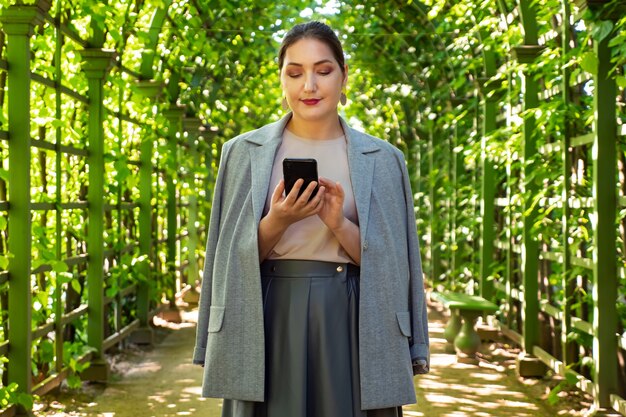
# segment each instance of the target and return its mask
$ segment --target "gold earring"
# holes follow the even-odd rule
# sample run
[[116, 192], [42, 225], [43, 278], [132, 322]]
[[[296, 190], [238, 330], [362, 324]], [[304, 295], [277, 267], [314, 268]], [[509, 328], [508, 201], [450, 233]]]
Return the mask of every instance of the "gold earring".
[[347, 102], [347, 98], [345, 92], [344, 94], [343, 90], [340, 96], [340, 103], [345, 106]]
[[283, 96], [282, 102], [281, 100], [281, 105], [282, 109], [286, 111], [289, 110], [289, 106], [287, 101], [285, 96], [284, 98]]

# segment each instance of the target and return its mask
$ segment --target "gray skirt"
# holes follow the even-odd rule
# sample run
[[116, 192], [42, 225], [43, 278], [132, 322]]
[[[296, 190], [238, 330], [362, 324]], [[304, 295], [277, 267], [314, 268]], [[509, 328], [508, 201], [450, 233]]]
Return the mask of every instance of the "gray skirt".
[[270, 260], [262, 263], [261, 267], [266, 349], [266, 371], [265, 402], [258, 402], [224, 399], [222, 417], [402, 417], [401, 407], [362, 411], [360, 407], [360, 386], [358, 344], [359, 268], [351, 264], [296, 260]]

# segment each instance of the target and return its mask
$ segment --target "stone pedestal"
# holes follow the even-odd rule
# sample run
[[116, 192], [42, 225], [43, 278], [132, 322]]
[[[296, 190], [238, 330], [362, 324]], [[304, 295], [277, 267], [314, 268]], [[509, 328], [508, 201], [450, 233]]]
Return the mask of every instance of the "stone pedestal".
[[527, 353], [521, 353], [516, 360], [516, 367], [518, 375], [522, 377], [542, 377], [546, 374], [547, 369], [546, 365], [540, 360], [538, 358]]
[[464, 310], [460, 312], [462, 319], [462, 325], [460, 330], [454, 341], [454, 346], [456, 350], [458, 362], [469, 364], [478, 364], [478, 360], [476, 355], [481, 345], [481, 340], [474, 328], [476, 321], [481, 314], [480, 311]]
[[154, 344], [154, 333], [151, 327], [146, 326], [144, 327], [140, 327], [132, 332], [129, 337], [129, 342], [139, 345], [146, 346], [150, 346]]
[[108, 363], [103, 359], [98, 359], [91, 362], [90, 366], [80, 374], [80, 379], [93, 382], [100, 382], [104, 383], [108, 382], [110, 373], [110, 368]]

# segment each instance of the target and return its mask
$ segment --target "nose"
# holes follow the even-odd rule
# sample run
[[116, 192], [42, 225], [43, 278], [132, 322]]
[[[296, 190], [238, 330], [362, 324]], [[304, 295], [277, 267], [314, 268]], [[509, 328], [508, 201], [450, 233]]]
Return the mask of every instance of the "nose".
[[305, 80], [304, 91], [308, 93], [309, 92], [314, 92], [316, 89], [316, 84], [315, 75], [313, 74], [308, 74]]

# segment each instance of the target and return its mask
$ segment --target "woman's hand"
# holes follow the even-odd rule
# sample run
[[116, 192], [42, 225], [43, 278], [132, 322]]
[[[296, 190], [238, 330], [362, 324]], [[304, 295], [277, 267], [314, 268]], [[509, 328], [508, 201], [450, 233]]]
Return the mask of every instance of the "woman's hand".
[[269, 211], [266, 217], [270, 217], [276, 225], [286, 228], [290, 225], [309, 216], [319, 213], [324, 203], [325, 188], [320, 186], [315, 197], [309, 199], [318, 183], [312, 181], [298, 198], [298, 194], [304, 182], [304, 179], [298, 179], [288, 195], [283, 198], [283, 193], [285, 189], [284, 180], [281, 180], [272, 194]]
[[319, 178], [319, 182], [326, 190], [324, 201], [324, 203], [317, 214], [329, 229], [334, 232], [342, 227], [344, 220], [348, 220], [344, 216], [343, 207], [345, 195], [343, 188], [339, 182], [333, 182], [325, 178]]
[[309, 198], [313, 192], [318, 183], [311, 182], [299, 198], [298, 194], [305, 180], [299, 179], [287, 196], [283, 197], [283, 193], [285, 188], [283, 179], [279, 182], [272, 194], [269, 211], [266, 216], [261, 219], [258, 231], [258, 238], [259, 258], [262, 262], [278, 242], [286, 230], [291, 224], [310, 216], [319, 213], [324, 203], [325, 188], [320, 186], [316, 195], [309, 202]]
[[324, 178], [320, 178], [318, 182], [326, 189], [323, 205], [317, 214], [324, 223], [332, 232], [339, 242], [342, 247], [355, 264], [360, 265], [361, 259], [360, 231], [358, 226], [344, 216], [343, 207], [345, 196], [344, 190], [338, 181], [336, 183]]

